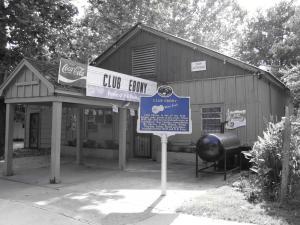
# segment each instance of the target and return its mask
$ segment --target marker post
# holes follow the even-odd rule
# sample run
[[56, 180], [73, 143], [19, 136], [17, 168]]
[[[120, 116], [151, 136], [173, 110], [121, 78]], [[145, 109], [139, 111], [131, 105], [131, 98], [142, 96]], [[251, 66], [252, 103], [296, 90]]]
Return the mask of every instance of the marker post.
[[190, 104], [190, 97], [184, 97], [176, 96], [171, 87], [167, 86], [160, 86], [156, 94], [152, 96], [145, 96], [140, 98], [140, 102], [138, 115], [137, 130], [138, 133], [151, 133], [155, 135], [160, 137], [161, 141], [161, 196], [165, 196], [167, 191], [167, 147], [168, 137], [177, 134], [190, 134], [192, 131], [192, 126]]
[[166, 195], [167, 185], [167, 147], [168, 137], [172, 135], [170, 134], [166, 134], [160, 133], [162, 134], [153, 134], [160, 137], [161, 141], [161, 196], [165, 196]]

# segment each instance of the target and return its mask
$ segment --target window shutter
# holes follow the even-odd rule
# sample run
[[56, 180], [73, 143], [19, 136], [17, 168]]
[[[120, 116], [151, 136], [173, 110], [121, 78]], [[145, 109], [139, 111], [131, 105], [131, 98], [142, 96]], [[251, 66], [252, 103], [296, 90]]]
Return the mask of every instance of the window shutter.
[[153, 45], [149, 46], [145, 46], [138, 48], [133, 49], [132, 52], [132, 75], [137, 76], [155, 76], [156, 64], [156, 47]]

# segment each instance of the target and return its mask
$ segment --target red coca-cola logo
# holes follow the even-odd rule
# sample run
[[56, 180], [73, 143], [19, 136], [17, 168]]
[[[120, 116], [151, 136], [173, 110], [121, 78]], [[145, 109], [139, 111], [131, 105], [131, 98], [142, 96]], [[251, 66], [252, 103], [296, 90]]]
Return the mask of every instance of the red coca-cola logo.
[[63, 65], [62, 69], [62, 73], [70, 74], [78, 77], [82, 77], [85, 76], [85, 68], [77, 65], [76, 64], [74, 65], [70, 64], [66, 63], [68, 64]]

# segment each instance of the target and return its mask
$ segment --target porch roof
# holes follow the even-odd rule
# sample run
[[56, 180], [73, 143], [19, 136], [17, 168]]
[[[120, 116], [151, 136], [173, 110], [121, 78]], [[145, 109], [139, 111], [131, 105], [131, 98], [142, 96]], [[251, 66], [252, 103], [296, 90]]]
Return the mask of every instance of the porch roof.
[[[45, 62], [27, 58], [24, 58], [17, 66], [15, 69], [0, 87], [0, 96], [4, 97], [6, 103], [30, 103], [49, 102], [58, 101], [62, 102], [86, 105], [99, 106], [110, 106], [115, 105], [119, 107], [124, 107], [125, 104], [127, 107], [137, 109], [139, 103], [131, 102], [128, 107], [128, 102], [126, 102], [119, 100], [99, 98], [86, 96], [86, 89], [84, 88], [75, 87], [58, 83], [58, 78], [59, 64], [57, 63]], [[30, 87], [30, 85], [32, 89], [34, 85], [39, 85], [44, 87], [47, 89], [46, 94], [42, 95], [40, 94], [34, 95], [30, 94], [26, 95], [25, 90], [26, 87]], [[16, 88], [24, 87], [24, 95], [19, 95], [19, 94], [8, 96], [9, 89], [14, 86], [18, 86]], [[25, 74], [21, 83], [18, 77], [22, 76], [21, 71], [25, 68], [32, 72], [34, 78], [32, 78], [28, 81]], [[38, 88], [41, 90], [41, 87]]]

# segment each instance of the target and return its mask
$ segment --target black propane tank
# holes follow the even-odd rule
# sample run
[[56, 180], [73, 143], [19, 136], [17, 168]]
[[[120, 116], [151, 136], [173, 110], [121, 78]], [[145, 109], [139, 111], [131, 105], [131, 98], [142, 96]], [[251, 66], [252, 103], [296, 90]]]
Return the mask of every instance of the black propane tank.
[[230, 133], [217, 133], [213, 134], [206, 134], [201, 137], [198, 141], [196, 145], [196, 150], [199, 157], [203, 160], [207, 162], [215, 162], [220, 160], [223, 158], [225, 151], [227, 156], [233, 155], [239, 153], [240, 149], [240, 141], [236, 134]]

